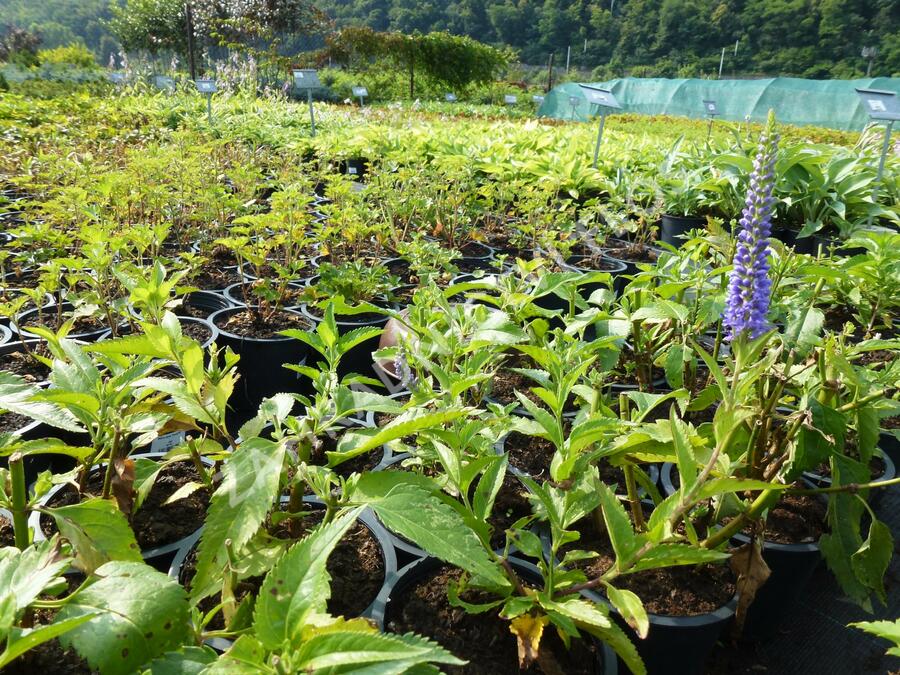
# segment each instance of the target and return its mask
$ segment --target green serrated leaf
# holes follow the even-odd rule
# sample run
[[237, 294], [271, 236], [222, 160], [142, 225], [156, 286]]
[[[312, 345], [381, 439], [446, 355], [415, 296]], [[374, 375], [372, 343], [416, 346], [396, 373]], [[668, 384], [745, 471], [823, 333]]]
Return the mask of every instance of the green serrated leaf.
[[133, 532], [125, 517], [113, 502], [99, 498], [93, 498], [77, 504], [47, 509], [46, 512], [53, 517], [61, 535], [70, 541], [76, 551], [75, 565], [87, 574], [93, 573], [101, 566], [111, 561], [141, 561], [141, 554]]
[[175, 580], [143, 563], [121, 562], [110, 562], [96, 570], [99, 580], [81, 591], [60, 610], [55, 622], [60, 622], [90, 614], [98, 614], [94, 619], [63, 635], [60, 640], [64, 647], [73, 648], [94, 668], [98, 669], [105, 675], [128, 675], [138, 671], [143, 664], [167, 652], [179, 648], [189, 637], [189, 606], [185, 591]]

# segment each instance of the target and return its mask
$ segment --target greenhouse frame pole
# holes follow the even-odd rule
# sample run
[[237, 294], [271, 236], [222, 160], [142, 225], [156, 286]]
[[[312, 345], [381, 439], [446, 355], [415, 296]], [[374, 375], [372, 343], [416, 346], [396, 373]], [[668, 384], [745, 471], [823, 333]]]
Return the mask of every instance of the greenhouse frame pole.
[[601, 113], [597, 139], [594, 152], [592, 168], [596, 169], [598, 164], [598, 157], [604, 128], [605, 124], [606, 114]]
[[[885, 164], [887, 155], [889, 151], [893, 125], [895, 121], [889, 120], [886, 125], [880, 160], [877, 173], [876, 182], [873, 188], [872, 198], [873, 204], [877, 204], [877, 201], [882, 183]], [[869, 227], [873, 226], [874, 214], [870, 214], [867, 225]]]

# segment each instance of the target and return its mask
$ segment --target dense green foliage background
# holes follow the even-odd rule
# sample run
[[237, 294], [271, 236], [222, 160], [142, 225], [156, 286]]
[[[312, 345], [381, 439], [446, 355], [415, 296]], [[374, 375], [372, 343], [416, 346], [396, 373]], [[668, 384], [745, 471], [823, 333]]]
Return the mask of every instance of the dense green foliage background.
[[[378, 30], [394, 30], [406, 33], [445, 30], [496, 45], [509, 45], [519, 50], [523, 63], [545, 64], [550, 53], [555, 53], [557, 65], [565, 62], [566, 47], [572, 46], [572, 65], [594, 71], [597, 78], [620, 76], [702, 76], [716, 73], [722, 48], [727, 47], [724, 74], [794, 75], [819, 78], [864, 76], [867, 62], [860, 54], [864, 46], [878, 47], [872, 75], [900, 75], [900, 0], [350, 0], [317, 0], [314, 4], [334, 18], [337, 26], [366, 25]], [[117, 45], [103, 21], [110, 17], [109, 0], [0, 0], [0, 23], [40, 30], [45, 48], [81, 40], [104, 61]]]

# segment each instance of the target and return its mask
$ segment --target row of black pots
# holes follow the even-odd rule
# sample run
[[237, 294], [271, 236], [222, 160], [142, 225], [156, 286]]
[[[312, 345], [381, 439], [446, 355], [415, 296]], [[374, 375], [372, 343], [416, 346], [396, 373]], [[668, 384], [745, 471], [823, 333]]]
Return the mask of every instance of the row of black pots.
[[[765, 540], [762, 549], [762, 557], [772, 572], [764, 585], [758, 589], [755, 598], [748, 611], [741, 634], [741, 639], [748, 642], [760, 642], [768, 640], [776, 635], [787, 612], [802, 595], [805, 587], [821, 560], [821, 553], [817, 542], [785, 544]], [[678, 491], [673, 482], [673, 473], [677, 471], [675, 465], [668, 463], [663, 465], [661, 473], [661, 486], [665, 497]], [[732, 543], [739, 546], [750, 543], [750, 538], [743, 534], [739, 533], [732, 537]]]
[[[378, 544], [385, 570], [384, 580], [380, 589], [369, 605], [359, 616], [382, 623], [384, 614], [382, 598], [386, 596], [398, 577], [399, 568], [397, 555], [394, 545], [394, 537], [379, 521], [369, 508], [360, 513], [358, 520], [368, 531]], [[170, 576], [182, 583], [188, 580], [183, 578], [182, 569], [187, 558], [196, 547], [202, 535], [204, 527], [202, 527], [182, 541], [169, 566], [168, 571]], [[232, 645], [231, 641], [220, 638], [212, 638], [207, 644], [217, 650], [225, 651]], [[304, 496], [303, 501], [309, 508], [323, 508], [322, 501], [313, 496]], [[290, 499], [282, 496], [282, 504]]]

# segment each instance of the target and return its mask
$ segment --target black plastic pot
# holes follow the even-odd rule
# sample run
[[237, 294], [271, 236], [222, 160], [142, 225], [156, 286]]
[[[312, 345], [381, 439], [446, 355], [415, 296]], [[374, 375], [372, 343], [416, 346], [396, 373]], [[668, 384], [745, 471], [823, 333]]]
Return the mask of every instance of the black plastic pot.
[[[376, 602], [370, 617], [383, 629], [391, 620], [392, 604], [412, 589], [416, 585], [445, 564], [436, 558], [429, 557], [416, 560], [405, 566], [389, 579]], [[607, 644], [596, 642], [598, 656], [594, 672], [598, 675], [617, 675], [619, 671], [615, 653]], [[528, 582], [537, 585], [541, 584], [541, 574], [535, 566], [525, 561], [511, 557], [507, 559], [518, 575]], [[466, 654], [457, 654], [461, 658], [466, 658]], [[509, 639], [514, 639], [511, 633]]]
[[[32, 338], [22, 340], [19, 335], [15, 334], [10, 331], [10, 339], [5, 341], [0, 346], [0, 357], [15, 352], [21, 352], [24, 347], [28, 349], [33, 349], [42, 344], [43, 340]], [[46, 380], [33, 382], [36, 386], [45, 386]]]
[[[218, 345], [222, 347], [229, 347], [240, 356], [238, 371], [240, 375], [231, 402], [237, 408], [255, 410], [264, 398], [283, 392], [292, 393], [302, 393], [307, 385], [306, 379], [294, 371], [284, 368], [284, 364], [304, 364], [307, 354], [306, 344], [301, 341], [282, 336], [259, 338], [239, 335], [222, 328], [230, 316], [245, 311], [245, 307], [232, 307], [217, 311], [210, 316], [209, 320], [219, 331]], [[282, 310], [298, 314], [290, 310]]]
[[878, 447], [882, 449], [886, 456], [891, 459], [895, 466], [900, 462], [900, 439], [892, 433], [885, 431], [881, 431], [879, 438]]
[[[38, 315], [39, 312], [47, 313], [48, 311], [53, 312], [58, 311], [55, 305], [46, 309], [42, 309], [34, 308], [18, 314], [13, 320], [10, 327], [16, 333], [26, 338], [37, 338], [38, 336], [30, 331], [26, 325], [30, 319]], [[106, 327], [79, 332], [73, 332], [68, 334], [68, 338], [74, 340], [79, 340], [85, 342], [93, 342], [99, 339], [111, 329], [106, 325]], [[71, 302], [62, 302], [60, 308], [64, 316], [73, 312], [75, 308]]]
[[[742, 640], [749, 642], [765, 641], [775, 636], [784, 618], [793, 604], [798, 600], [821, 559], [821, 553], [817, 542], [786, 544], [764, 541], [762, 555], [771, 572], [765, 584], [759, 588], [753, 602], [748, 610], [741, 636]], [[663, 465], [661, 476], [664, 495], [668, 496], [676, 492], [671, 473], [676, 470], [675, 465], [668, 463]], [[738, 546], [750, 543], [750, 538], [739, 532], [732, 537], [732, 542]]]
[[[397, 559], [389, 533], [377, 520], [370, 509], [365, 509], [357, 520], [375, 537], [381, 551], [385, 569], [385, 581], [376, 597], [369, 606], [360, 616], [377, 621], [376, 616], [382, 617], [383, 613], [379, 608], [379, 599], [386, 595], [386, 589], [391, 581], [397, 577], [398, 571]], [[181, 573], [185, 560], [198, 543], [204, 528], [200, 527], [197, 531], [185, 539], [174, 556], [168, 568], [169, 577], [178, 581], [183, 584], [185, 580], [181, 579]], [[221, 638], [214, 638], [206, 641], [207, 645], [218, 651], [223, 652], [229, 648], [233, 643], [229, 640]], [[322, 503], [318, 498], [311, 496], [305, 496], [303, 500], [305, 504], [321, 507]], [[281, 501], [284, 503], [290, 498], [282, 497]]]
[[478, 260], [489, 261], [493, 259], [494, 255], [494, 249], [488, 245], [480, 242], [470, 241], [462, 245], [458, 250], [460, 254], [460, 259], [467, 260]]
[[[142, 558], [150, 565], [161, 571], [168, 570], [174, 558], [177, 554], [194, 535], [189, 535], [174, 542], [164, 545], [141, 551]], [[46, 539], [40, 526], [41, 512], [33, 511], [29, 518], [29, 525], [34, 533], [35, 542]], [[184, 437], [182, 431], [162, 436], [154, 442], [157, 448], [164, 448], [167, 444], [173, 447]], [[137, 453], [130, 455], [130, 459], [143, 459], [160, 460], [165, 456], [166, 451], [150, 451]], [[40, 506], [46, 506], [55, 495], [65, 488], [67, 484], [59, 484], [50, 489], [40, 500]], [[106, 471], [106, 463], [93, 466], [92, 471]], [[214, 462], [206, 458], [200, 458], [207, 467], [214, 467]]]
[[[23, 289], [17, 288], [3, 288], [1, 293], [5, 296], [19, 297], [22, 293]], [[41, 309], [46, 309], [55, 304], [55, 299], [51, 294], [47, 293], [44, 296], [44, 301], [41, 305]], [[4, 326], [9, 327], [11, 323], [11, 317], [7, 316], [0, 316], [0, 326]], [[26, 304], [26, 307], [33, 308], [36, 306], [29, 300]]]
[[[618, 257], [617, 249], [613, 248], [605, 248], [601, 250], [605, 256], [610, 259], [625, 265], [626, 269], [617, 279], [622, 277], [635, 275], [640, 271], [639, 264], [653, 264], [651, 263], [644, 263], [640, 261], [636, 261]], [[653, 246], [647, 248], [658, 256], [663, 252], [660, 248]]]
[[[39, 474], [44, 471], [50, 471], [55, 474], [65, 473], [75, 467], [75, 460], [65, 455], [53, 453], [54, 454], [30, 454], [25, 456], [23, 462], [26, 482], [29, 486], [36, 481]], [[32, 421], [12, 433], [27, 441], [49, 438], [56, 438], [71, 446], [82, 446], [89, 443], [89, 435], [58, 429], [42, 422]], [[0, 467], [8, 469], [8, 456], [0, 457]]]
[[[876, 453], [881, 459], [884, 465], [883, 470], [880, 475], [872, 476], [871, 481], [885, 481], [896, 477], [897, 473], [895, 464], [887, 453], [876, 447]], [[819, 474], [815, 472], [804, 472], [802, 476], [816, 487], [830, 487], [832, 484], [832, 477]], [[877, 489], [869, 492], [868, 499], [869, 503], [876, 506], [884, 494], [884, 489]]]
[[[605, 254], [599, 254], [604, 265], [604, 269], [594, 269], [583, 264], [591, 259], [586, 256], [572, 256], [565, 261], [564, 269], [583, 273], [600, 272], [608, 272], [613, 278], [612, 289], [620, 296], [629, 280], [626, 275], [629, 267], [624, 262], [610, 257]], [[591, 283], [579, 286], [579, 293], [586, 301], [597, 290], [603, 288], [605, 284], [597, 283]]]
[[696, 229], [702, 229], [706, 227], [706, 219], [701, 217], [691, 216], [679, 216], [664, 214], [661, 219], [660, 232], [660, 240], [676, 248], [680, 248], [684, 242], [684, 236], [688, 231]]
[[[376, 335], [351, 348], [342, 358], [338, 368], [338, 376], [343, 377], [351, 373], [355, 373], [378, 379], [378, 375], [375, 370], [372, 354], [378, 350], [380, 336]], [[336, 315], [335, 319], [339, 334], [344, 335], [350, 331], [358, 328], [369, 327], [384, 328], [388, 320], [388, 316], [354, 315]], [[317, 326], [323, 319], [311, 311], [307, 305], [301, 305], [299, 308], [303, 315]]]
[[[244, 297], [244, 289], [245, 287], [243, 283], [238, 282], [227, 287], [222, 292], [223, 296], [230, 302], [232, 306], [245, 308], [249, 306]], [[302, 287], [299, 282], [292, 282], [287, 285], [293, 289], [300, 290]], [[296, 309], [296, 306], [288, 304], [288, 309]], [[254, 297], [252, 300], [255, 301]]]
[[338, 164], [338, 169], [341, 174], [347, 175], [357, 180], [363, 180], [368, 171], [369, 163], [367, 159], [362, 157], [355, 157], [340, 161]]
[[183, 307], [190, 307], [196, 311], [205, 313], [204, 318], [209, 318], [214, 312], [234, 306], [234, 304], [219, 291], [208, 291], [203, 290], [191, 292], [185, 295], [182, 304]]
[[209, 337], [201, 343], [201, 346], [204, 350], [214, 342], [216, 342], [219, 336], [219, 330], [210, 321], [203, 319], [199, 319], [194, 317], [178, 316], [178, 319], [182, 326], [183, 331], [186, 324], [193, 324], [202, 326], [205, 329], [209, 331]]

